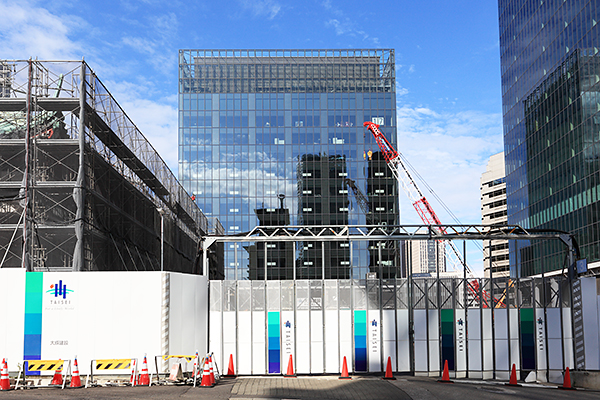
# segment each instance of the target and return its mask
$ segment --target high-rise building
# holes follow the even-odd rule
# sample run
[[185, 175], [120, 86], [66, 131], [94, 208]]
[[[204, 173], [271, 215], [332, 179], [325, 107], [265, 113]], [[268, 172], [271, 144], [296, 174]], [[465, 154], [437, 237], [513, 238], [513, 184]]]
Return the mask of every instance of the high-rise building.
[[[206, 215], [219, 218], [227, 234], [239, 234], [260, 225], [273, 225], [273, 221], [296, 225], [398, 224], [399, 220], [397, 184], [387, 167], [371, 134], [362, 127], [365, 120], [378, 123], [390, 142], [396, 144], [395, 62], [393, 49], [363, 50], [181, 50], [179, 56], [179, 177]], [[379, 272], [385, 277], [400, 276], [398, 251], [388, 244], [382, 251], [371, 243], [317, 242], [297, 242], [294, 250], [267, 244], [266, 248], [247, 245], [243, 254], [232, 245], [225, 245], [225, 279], [262, 279], [266, 279], [311, 278], [364, 278], [367, 272]], [[285, 196], [285, 209], [278, 199], [279, 194]], [[358, 191], [348, 189], [350, 180]], [[269, 217], [269, 209], [276, 218]]]
[[[485, 172], [481, 175], [481, 187], [480, 185], [481, 200], [482, 225], [488, 225], [490, 226], [507, 224], [506, 198], [506, 188], [504, 152], [490, 156]], [[492, 240], [484, 243], [483, 256], [484, 275], [487, 277], [500, 277], [509, 275], [509, 261], [508, 240]]]
[[437, 272], [446, 273], [446, 246], [443, 241], [427, 240], [412, 240], [406, 242], [408, 246], [407, 250], [409, 259], [407, 263], [412, 274], [430, 274], [430, 276], [436, 276]]
[[[578, 241], [582, 257], [586, 258], [591, 266], [600, 259], [600, 172], [599, 168], [600, 144], [600, 99], [598, 95], [600, 70], [598, 50], [600, 46], [600, 8], [595, 0], [554, 1], [522, 0], [499, 0], [499, 15], [506, 181], [508, 222], [528, 228], [557, 229], [573, 233]], [[528, 276], [562, 268], [565, 264], [564, 246], [557, 241], [517, 241], [509, 243], [511, 275]]]

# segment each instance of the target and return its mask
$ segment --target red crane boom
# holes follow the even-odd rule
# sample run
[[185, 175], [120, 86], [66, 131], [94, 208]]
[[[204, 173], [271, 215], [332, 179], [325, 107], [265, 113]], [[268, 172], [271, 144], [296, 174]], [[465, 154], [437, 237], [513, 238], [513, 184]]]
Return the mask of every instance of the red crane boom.
[[[429, 225], [438, 225], [437, 229], [441, 232], [444, 230], [439, 227], [442, 223], [419, 188], [401, 159], [400, 153], [392, 146], [379, 129], [379, 125], [368, 121], [362, 125], [371, 131], [390, 169], [394, 176], [399, 182], [424, 224]], [[463, 263], [458, 251], [455, 247], [452, 242], [447, 242], [456, 257], [465, 268], [469, 274], [473, 274], [470, 269], [465, 263]]]

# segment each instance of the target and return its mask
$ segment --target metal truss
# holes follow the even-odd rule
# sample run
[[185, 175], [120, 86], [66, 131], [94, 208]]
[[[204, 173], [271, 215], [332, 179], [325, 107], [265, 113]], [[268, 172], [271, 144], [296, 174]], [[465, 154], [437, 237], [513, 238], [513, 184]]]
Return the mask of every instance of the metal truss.
[[211, 245], [217, 242], [298, 242], [306, 241], [317, 242], [344, 241], [388, 241], [421, 240], [530, 240], [536, 239], [547, 240], [560, 240], [568, 247], [569, 265], [573, 265], [574, 261], [579, 258], [579, 250], [574, 236], [564, 231], [540, 229], [526, 229], [518, 225], [500, 225], [491, 227], [487, 225], [400, 225], [396, 226], [386, 225], [346, 225], [339, 226], [258, 226], [248, 232], [235, 235], [228, 235], [224, 236], [210, 235], [201, 238], [201, 244], [204, 255]]

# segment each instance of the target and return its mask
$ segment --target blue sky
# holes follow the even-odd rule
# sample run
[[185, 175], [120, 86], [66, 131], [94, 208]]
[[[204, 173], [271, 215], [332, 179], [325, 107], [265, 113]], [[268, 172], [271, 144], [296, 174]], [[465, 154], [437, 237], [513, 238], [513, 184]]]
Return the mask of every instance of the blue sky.
[[[199, 48], [218, 49], [251, 48], [265, 49], [322, 48], [394, 48], [396, 52], [399, 149], [419, 173], [463, 223], [480, 223], [479, 182], [489, 156], [502, 151], [502, 130], [497, 1], [465, 0], [316, 1], [256, 0], [192, 1], [136, 0], [95, 2], [74, 0], [16, 1], [0, 0], [0, 14], [4, 17], [0, 34], [0, 58], [11, 59], [37, 58], [41, 60], [85, 59], [125, 110], [170, 166], [177, 174], [177, 57], [179, 49]], [[406, 199], [402, 198], [402, 223], [421, 223]], [[425, 192], [444, 223], [453, 222], [429, 193]], [[470, 251], [468, 257], [478, 271], [477, 260], [481, 255]]]

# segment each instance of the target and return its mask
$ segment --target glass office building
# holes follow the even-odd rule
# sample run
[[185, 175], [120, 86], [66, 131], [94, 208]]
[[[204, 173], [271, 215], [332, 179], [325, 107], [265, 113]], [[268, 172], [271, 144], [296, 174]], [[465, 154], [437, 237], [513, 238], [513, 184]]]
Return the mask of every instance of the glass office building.
[[[257, 226], [298, 225], [399, 224], [397, 184], [388, 169], [370, 132], [363, 128], [363, 121], [372, 121], [380, 125], [387, 138], [396, 146], [396, 110], [394, 50], [368, 49], [364, 50], [181, 50], [179, 56], [179, 177], [207, 217], [218, 217], [227, 234], [241, 234]], [[225, 244], [225, 279], [329, 279], [364, 278], [367, 272], [377, 272], [386, 277], [399, 276], [399, 251], [389, 244], [380, 255], [374, 243], [312, 242], [249, 244], [239, 248]]]
[[[600, 71], [598, 50], [600, 46], [600, 6], [593, 0], [552, 1], [548, 0], [499, 0], [499, 14], [504, 132], [508, 218], [509, 224], [519, 224], [526, 228], [557, 229], [575, 233], [583, 257], [591, 264], [599, 260], [600, 230], [598, 217], [600, 210], [600, 179], [599, 166], [600, 144]], [[558, 241], [510, 243], [511, 275], [526, 276], [566, 267], [564, 247]]]

